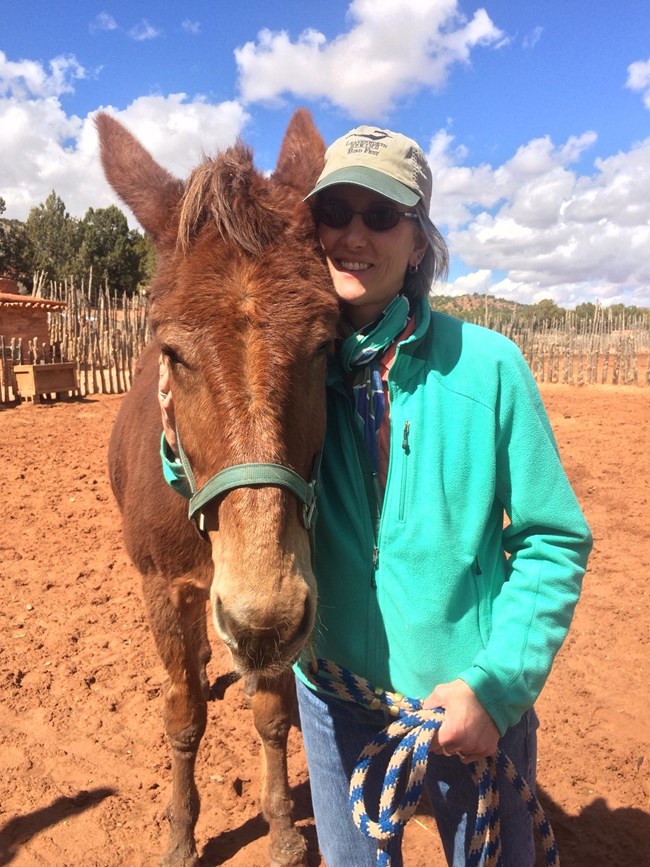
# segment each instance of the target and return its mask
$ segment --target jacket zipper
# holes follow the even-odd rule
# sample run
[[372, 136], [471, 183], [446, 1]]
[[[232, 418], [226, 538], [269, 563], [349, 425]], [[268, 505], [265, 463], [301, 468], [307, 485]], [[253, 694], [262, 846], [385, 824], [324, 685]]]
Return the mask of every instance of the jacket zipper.
[[401, 447], [404, 453], [401, 460], [402, 467], [400, 485], [400, 489], [398, 513], [398, 521], [403, 521], [405, 516], [406, 496], [408, 461], [408, 456], [410, 453], [409, 439], [410, 429], [410, 421], [406, 420], [403, 429]]
[[379, 564], [379, 548], [375, 545], [373, 548], [372, 562], [371, 579], [371, 586], [375, 591], [377, 587], [375, 574]]
[[378, 545], [379, 531], [383, 502], [382, 504], [383, 496], [379, 482], [378, 474], [373, 472], [373, 486], [375, 497], [375, 516], [370, 515], [373, 526], [374, 544], [372, 558], [371, 581], [371, 587], [376, 590], [376, 573], [379, 567], [379, 557], [380, 551]]

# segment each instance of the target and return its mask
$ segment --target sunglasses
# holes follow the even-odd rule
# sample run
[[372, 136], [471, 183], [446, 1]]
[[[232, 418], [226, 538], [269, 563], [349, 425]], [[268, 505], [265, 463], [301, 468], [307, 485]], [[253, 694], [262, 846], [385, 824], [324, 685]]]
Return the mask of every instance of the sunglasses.
[[417, 214], [398, 210], [390, 205], [378, 204], [371, 206], [364, 211], [355, 211], [346, 203], [335, 201], [324, 201], [317, 204], [315, 210], [315, 216], [317, 223], [321, 223], [331, 228], [338, 229], [346, 227], [351, 221], [354, 215], [360, 215], [365, 226], [372, 231], [379, 232], [387, 231], [396, 227], [402, 217], [407, 219], [418, 220]]

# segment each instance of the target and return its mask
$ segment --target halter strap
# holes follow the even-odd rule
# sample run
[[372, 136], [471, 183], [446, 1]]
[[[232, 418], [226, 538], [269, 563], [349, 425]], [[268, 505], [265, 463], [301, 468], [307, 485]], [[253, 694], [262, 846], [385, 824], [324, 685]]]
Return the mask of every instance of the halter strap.
[[303, 523], [306, 529], [311, 529], [316, 500], [316, 477], [308, 483], [301, 476], [291, 469], [282, 465], [273, 463], [245, 463], [227, 467], [216, 474], [201, 487], [190, 499], [189, 510], [189, 517], [194, 520], [196, 515], [205, 505], [225, 492], [241, 487], [274, 486], [284, 487], [294, 493], [303, 505]]
[[311, 532], [314, 524], [316, 509], [316, 490], [322, 452], [317, 453], [314, 463], [311, 480], [308, 482], [292, 469], [281, 464], [264, 462], [236, 464], [225, 468], [217, 473], [197, 490], [196, 481], [188, 458], [182, 446], [180, 436], [177, 429], [176, 433], [179, 455], [193, 494], [189, 502], [189, 518], [195, 522], [200, 532], [205, 532], [205, 521], [203, 509], [207, 504], [224, 493], [240, 487], [276, 486], [285, 488], [293, 493], [302, 504], [302, 518], [304, 527]]

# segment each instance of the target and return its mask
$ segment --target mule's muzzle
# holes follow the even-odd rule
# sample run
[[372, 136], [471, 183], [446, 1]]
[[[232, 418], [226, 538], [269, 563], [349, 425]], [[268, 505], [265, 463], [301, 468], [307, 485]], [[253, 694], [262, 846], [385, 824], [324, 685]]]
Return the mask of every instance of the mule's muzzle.
[[231, 651], [237, 669], [243, 674], [251, 673], [268, 675], [279, 673], [295, 662], [312, 631], [315, 617], [315, 603], [309, 594], [305, 599], [301, 615], [296, 623], [295, 617], [270, 616], [254, 617], [249, 610], [236, 614], [226, 609], [218, 594], [214, 600], [213, 610], [215, 626], [219, 634]]

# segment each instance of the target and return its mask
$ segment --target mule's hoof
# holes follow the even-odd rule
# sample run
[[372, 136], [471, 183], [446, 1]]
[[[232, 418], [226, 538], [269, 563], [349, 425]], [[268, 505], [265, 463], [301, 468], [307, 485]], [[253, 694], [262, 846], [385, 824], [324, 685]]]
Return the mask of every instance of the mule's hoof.
[[199, 867], [200, 861], [198, 855], [190, 856], [186, 857], [175, 855], [170, 856], [166, 854], [160, 861], [160, 867]]
[[277, 835], [270, 845], [269, 851], [270, 867], [306, 867], [307, 863], [306, 854], [306, 841], [296, 829], [292, 828], [284, 831]]
[[159, 863], [161, 867], [199, 867], [200, 861], [199, 857], [195, 849], [190, 849], [183, 847], [177, 847], [167, 852], [161, 859]]

